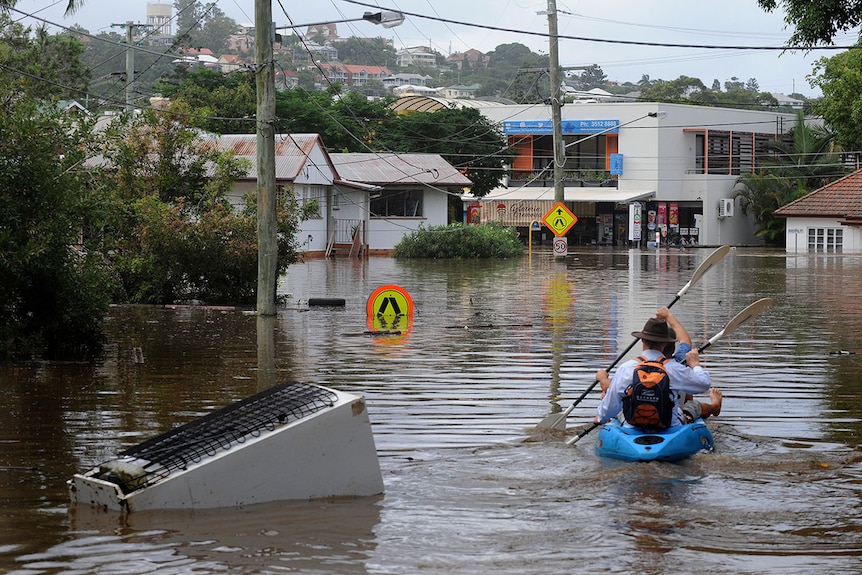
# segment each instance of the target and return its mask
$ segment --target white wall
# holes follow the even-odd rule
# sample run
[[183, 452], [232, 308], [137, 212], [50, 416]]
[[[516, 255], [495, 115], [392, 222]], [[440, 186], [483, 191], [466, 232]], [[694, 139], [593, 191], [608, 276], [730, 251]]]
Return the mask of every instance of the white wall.
[[839, 228], [843, 230], [843, 253], [862, 253], [862, 229], [855, 226], [843, 226], [835, 219], [804, 217], [788, 217], [786, 224], [786, 253], [808, 253], [808, 228]]
[[370, 250], [392, 250], [395, 246], [404, 236], [422, 227], [441, 226], [448, 225], [448, 211], [447, 195], [443, 192], [432, 189], [425, 189], [423, 196], [423, 217], [415, 218], [370, 218], [368, 225], [368, 242]]
[[[621, 126], [619, 130], [619, 151], [624, 157], [624, 172], [617, 184], [621, 191], [655, 191], [656, 201], [702, 202], [703, 216], [700, 244], [705, 245], [731, 244], [738, 245], [757, 245], [763, 242], [754, 236], [754, 222], [752, 217], [742, 214], [738, 199], [735, 204], [735, 216], [718, 220], [717, 209], [719, 199], [732, 197], [736, 175], [695, 174], [695, 134], [685, 129], [704, 129], [774, 134], [789, 130], [795, 123], [795, 115], [770, 112], [657, 103], [591, 103], [587, 104], [567, 104], [562, 109], [562, 120], [618, 120]], [[551, 120], [550, 106], [515, 105], [481, 108], [480, 113], [496, 122], [523, 120]], [[666, 116], [658, 118], [643, 117], [652, 112], [667, 112]]]

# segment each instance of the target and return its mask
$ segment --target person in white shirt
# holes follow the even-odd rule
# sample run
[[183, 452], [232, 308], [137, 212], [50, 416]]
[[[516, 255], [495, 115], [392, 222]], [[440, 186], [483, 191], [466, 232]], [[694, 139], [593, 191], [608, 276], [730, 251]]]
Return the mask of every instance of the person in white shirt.
[[[694, 395], [705, 392], [711, 388], [711, 380], [708, 372], [700, 365], [699, 354], [695, 348], [685, 354], [685, 365], [676, 361], [669, 361], [664, 364], [667, 372], [674, 401], [670, 425], [680, 425], [686, 423], [682, 408], [687, 394]], [[623, 401], [627, 388], [632, 384], [635, 367], [640, 363], [636, 358], [622, 364], [614, 374], [598, 407], [594, 423], [604, 423], [615, 417], [622, 411]], [[643, 351], [642, 356], [651, 362], [665, 358], [663, 351], [667, 344], [676, 341], [676, 335], [671, 332], [667, 321], [657, 318], [648, 319], [642, 331], [632, 332], [632, 335], [642, 340]], [[606, 370], [599, 370], [595, 378], [601, 382], [609, 379]], [[631, 426], [627, 421], [624, 425]]]

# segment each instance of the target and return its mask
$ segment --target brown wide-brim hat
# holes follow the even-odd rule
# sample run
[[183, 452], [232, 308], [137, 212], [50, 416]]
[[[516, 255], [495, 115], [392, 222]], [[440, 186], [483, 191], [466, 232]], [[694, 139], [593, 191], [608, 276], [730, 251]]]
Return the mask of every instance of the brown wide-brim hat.
[[666, 321], [655, 318], [650, 318], [646, 323], [642, 331], [638, 331], [632, 332], [632, 335], [642, 340], [657, 342], [668, 343], [676, 341], [675, 334], [673, 336]]

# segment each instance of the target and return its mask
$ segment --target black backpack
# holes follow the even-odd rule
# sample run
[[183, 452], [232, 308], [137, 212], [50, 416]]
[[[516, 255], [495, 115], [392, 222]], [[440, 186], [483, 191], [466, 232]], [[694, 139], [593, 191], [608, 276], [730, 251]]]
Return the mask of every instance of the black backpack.
[[623, 400], [623, 414], [627, 422], [634, 426], [651, 430], [661, 430], [670, 427], [675, 403], [673, 394], [670, 388], [670, 379], [664, 366], [669, 359], [663, 357], [655, 361], [650, 361], [643, 356], [638, 356], [639, 363], [634, 369], [632, 384], [627, 388]]

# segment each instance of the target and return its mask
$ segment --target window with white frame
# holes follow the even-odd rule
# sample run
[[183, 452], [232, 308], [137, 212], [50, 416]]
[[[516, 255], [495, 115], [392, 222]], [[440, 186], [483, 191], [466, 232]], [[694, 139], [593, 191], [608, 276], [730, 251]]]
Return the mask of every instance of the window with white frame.
[[843, 252], [843, 229], [839, 228], [808, 228], [808, 250], [815, 252]]
[[302, 186], [302, 196], [300, 199], [301, 205], [304, 206], [310, 202], [316, 201], [317, 205], [317, 210], [309, 217], [316, 218], [321, 218], [321, 208], [324, 202], [326, 186], [315, 184], [306, 184]]
[[371, 217], [423, 217], [422, 204], [423, 191], [418, 189], [411, 189], [409, 190], [385, 191], [376, 197], [372, 196], [370, 204]]

